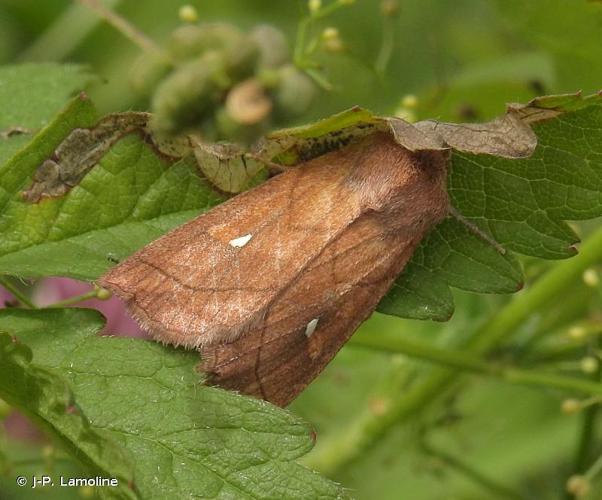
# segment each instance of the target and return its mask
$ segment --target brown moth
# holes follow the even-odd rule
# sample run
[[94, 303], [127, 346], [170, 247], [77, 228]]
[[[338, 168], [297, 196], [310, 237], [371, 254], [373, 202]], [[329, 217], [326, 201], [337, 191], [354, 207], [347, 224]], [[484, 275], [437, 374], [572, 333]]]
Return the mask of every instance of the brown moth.
[[[449, 204], [446, 187], [450, 143], [468, 144], [460, 149], [487, 152], [502, 150], [509, 156], [525, 156], [534, 148], [533, 134], [502, 119], [485, 141], [469, 139], [455, 130], [443, 128], [441, 143], [413, 149], [413, 143], [425, 142], [422, 131], [437, 127], [422, 121], [421, 127], [405, 131], [411, 125], [392, 121], [388, 131], [377, 130], [341, 148], [313, 158], [224, 203], [149, 244], [104, 275], [99, 283], [123, 299], [139, 323], [162, 342], [201, 350], [202, 366], [211, 383], [262, 398], [284, 407], [314, 379], [374, 309], [396, 279], [427, 232], [446, 216]], [[514, 138], [507, 133], [508, 127], [524, 138], [513, 146], [503, 145]], [[469, 129], [470, 135], [484, 132], [484, 127]]]
[[211, 382], [283, 405], [289, 403], [316, 377], [358, 327], [371, 314], [411, 256], [427, 231], [447, 214], [446, 182], [448, 153], [440, 151], [411, 152], [397, 144], [389, 134], [377, 133], [342, 149], [318, 157], [224, 203], [148, 245], [107, 273], [100, 283], [121, 297], [141, 324], [163, 342], [202, 350], [202, 369], [210, 374]]

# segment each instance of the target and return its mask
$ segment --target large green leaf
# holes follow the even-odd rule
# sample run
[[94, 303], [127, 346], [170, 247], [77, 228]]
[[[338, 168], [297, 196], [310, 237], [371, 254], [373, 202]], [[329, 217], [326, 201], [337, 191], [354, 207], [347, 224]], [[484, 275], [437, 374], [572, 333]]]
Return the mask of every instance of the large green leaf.
[[[154, 343], [135, 339], [97, 336], [104, 323], [98, 312], [84, 309], [58, 309], [54, 310], [0, 310], [0, 330], [14, 336], [19, 343], [15, 344], [9, 335], [2, 335], [0, 396], [44, 422], [52, 423], [51, 432], [79, 457], [83, 452], [92, 464], [103, 464], [102, 477], [115, 477], [123, 468], [119, 461], [108, 462], [109, 452], [126, 454], [133, 471], [132, 491], [144, 498], [337, 498], [345, 496], [342, 488], [294, 462], [313, 447], [313, 429], [293, 415], [267, 403], [203, 385], [195, 367], [199, 360], [198, 354], [169, 349]], [[78, 412], [65, 412], [65, 399], [70, 393]], [[120, 473], [121, 484], [127, 488], [126, 476]], [[28, 345], [35, 354], [32, 361], [30, 351], [21, 342]]]
[[[541, 258], [554, 259], [573, 256], [578, 239], [564, 220], [584, 220], [602, 215], [602, 107], [598, 97], [583, 100], [576, 95], [533, 101], [532, 108], [554, 109], [559, 115], [532, 124], [538, 139], [538, 146], [530, 158], [513, 160], [489, 156], [454, 152], [449, 179], [449, 192], [454, 206], [466, 217], [490, 234], [506, 249]], [[447, 219], [435, 229], [416, 252], [412, 261], [454, 287], [482, 293], [510, 293], [522, 288], [522, 272], [510, 252], [502, 255], [453, 219]], [[394, 304], [387, 297], [386, 308], [381, 304], [382, 311], [408, 317], [444, 319], [451, 314], [450, 303], [443, 300], [445, 293], [438, 294], [433, 300], [428, 300], [430, 282], [420, 294], [425, 297], [422, 310], [408, 309], [407, 305], [415, 301], [416, 290], [400, 291], [407, 282], [417, 281], [409, 267], [393, 289], [396, 294]]]
[[[91, 426], [85, 411], [78, 403], [64, 373], [47, 364], [45, 365], [32, 362], [32, 350], [22, 342], [27, 340], [27, 330], [33, 330], [33, 324], [23, 325], [23, 330], [18, 329], [18, 337], [9, 319], [10, 311], [0, 311], [0, 393], [0, 397], [26, 414], [57, 438], [66, 449], [75, 456], [87, 467], [91, 474], [116, 478], [120, 483], [117, 494], [123, 498], [134, 498], [127, 485], [133, 476], [133, 468], [124, 451], [105, 430], [97, 426]], [[65, 323], [65, 319], [76, 321], [82, 318], [81, 311], [64, 314], [60, 311], [52, 311], [48, 317], [53, 317], [55, 323], [36, 320], [36, 329], [38, 337], [53, 336]], [[77, 326], [79, 332], [84, 336], [92, 334], [98, 326], [99, 320], [96, 316], [95, 322], [70, 323]], [[15, 311], [18, 318], [21, 311]]]

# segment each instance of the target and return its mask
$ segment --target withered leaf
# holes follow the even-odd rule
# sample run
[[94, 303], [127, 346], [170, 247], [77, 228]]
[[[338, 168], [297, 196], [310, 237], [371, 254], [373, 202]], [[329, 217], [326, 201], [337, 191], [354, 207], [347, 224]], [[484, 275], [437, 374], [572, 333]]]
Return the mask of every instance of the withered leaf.
[[200, 170], [206, 178], [210, 180], [215, 187], [224, 193], [239, 193], [249, 188], [255, 178], [266, 170], [266, 161], [259, 160], [239, 145], [228, 143], [206, 143], [196, 136], [191, 136], [191, 143]]
[[441, 151], [453, 149], [469, 153], [493, 155], [508, 158], [521, 158], [530, 156], [536, 147], [537, 140], [526, 119], [528, 106], [519, 112], [518, 108], [510, 107], [505, 115], [488, 123], [476, 124], [456, 124], [429, 120], [413, 124], [399, 118], [379, 117], [359, 107], [355, 107], [307, 126], [285, 129], [269, 134], [259, 141], [251, 151], [246, 151], [234, 144], [209, 144], [197, 139], [193, 141], [193, 148], [203, 174], [223, 192], [238, 193], [249, 187], [262, 170], [269, 170], [272, 165], [294, 166], [340, 148], [376, 132], [391, 133], [398, 144], [411, 151]]
[[119, 140], [126, 135], [132, 133], [138, 133], [144, 136], [156, 149], [158, 153], [167, 156], [179, 157], [187, 152], [187, 139], [176, 141], [155, 140], [151, 135], [148, 126], [151, 114], [140, 112], [128, 112], [107, 115], [91, 128], [75, 128], [55, 150], [53, 156], [42, 163], [34, 174], [31, 186], [22, 193], [23, 199], [32, 203], [38, 202], [44, 197], [55, 197], [62, 196], [79, 183], [84, 177], [102, 158], [109, 149]]
[[510, 109], [505, 115], [490, 122], [479, 124], [455, 124], [439, 122], [432, 120], [424, 121], [414, 124], [415, 128], [425, 133], [426, 136], [435, 137], [448, 147], [459, 151], [476, 154], [485, 154], [507, 158], [522, 158], [529, 157], [533, 152], [537, 144], [537, 138], [535, 134], [515, 110]]

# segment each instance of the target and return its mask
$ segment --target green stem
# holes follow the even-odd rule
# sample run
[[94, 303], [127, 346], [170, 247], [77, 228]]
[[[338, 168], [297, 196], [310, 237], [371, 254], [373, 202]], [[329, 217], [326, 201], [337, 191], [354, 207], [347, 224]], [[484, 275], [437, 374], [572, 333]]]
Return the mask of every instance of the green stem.
[[91, 299], [98, 298], [98, 293], [96, 289], [81, 295], [70, 297], [61, 301], [59, 301], [45, 307], [49, 308], [59, 308], [72, 305], [86, 300]]
[[[593, 453], [593, 448], [596, 441], [596, 434], [595, 430], [600, 408], [600, 404], [592, 404], [587, 407], [583, 413], [582, 418], [581, 425], [574, 462], [573, 470], [572, 474], [583, 474], [587, 468]], [[591, 375], [591, 380], [600, 382], [602, 372], [599, 368], [596, 372]], [[574, 498], [573, 494], [567, 493], [565, 496], [567, 500]], [[599, 347], [599, 341], [595, 343]]]
[[[455, 370], [440, 368], [433, 368], [404, 393], [404, 397], [395, 397], [389, 410], [386, 414], [367, 418], [359, 417], [350, 428], [333, 437], [315, 453], [309, 455], [307, 462], [310, 466], [332, 476], [343, 467], [357, 459], [385, 437], [391, 428], [428, 407], [457, 382], [460, 374]], [[516, 295], [513, 300], [486, 323], [475, 331], [465, 346], [465, 351], [475, 355], [483, 355], [488, 353], [514, 333], [516, 329], [534, 313], [544, 308], [559, 297], [566, 288], [580, 279], [584, 270], [602, 261], [602, 227], [589, 237], [583, 244], [578, 255], [565, 261], [560, 262], [531, 287]]]
[[581, 392], [592, 395], [602, 395], [602, 384], [583, 379], [558, 375], [551, 373], [534, 371], [502, 366], [487, 362], [466, 353], [447, 349], [443, 350], [426, 343], [404, 338], [400, 335], [392, 339], [362, 337], [352, 344], [371, 348], [375, 348], [382, 351], [400, 353], [413, 357], [440, 364], [448, 367], [501, 378], [512, 383], [530, 385], [540, 385], [563, 390], [569, 390]]
[[[102, 21], [97, 15], [82, 5], [72, 4], [36, 39], [34, 43], [19, 55], [18, 60], [23, 61], [36, 61], [61, 60], [70, 54]], [[108, 8], [115, 8], [121, 0], [105, 0], [104, 5]]]
[[37, 307], [25, 294], [11, 283], [9, 279], [4, 276], [0, 276], [0, 285], [10, 292], [24, 307], [32, 309], [36, 309]]
[[591, 481], [592, 480], [602, 471], [602, 456], [601, 454], [588, 470], [585, 474], [585, 477]]
[[312, 19], [311, 17], [307, 17], [300, 20], [297, 27], [297, 32], [294, 50], [294, 56], [293, 58], [295, 65], [299, 66], [303, 64], [304, 55], [305, 51], [305, 40], [308, 29], [311, 23]]
[[127, 20], [119, 15], [106, 5], [99, 0], [75, 0], [82, 5], [86, 6], [93, 11], [110, 25], [145, 52], [157, 54], [169, 62], [169, 56], [151, 39], [142, 32], [136, 28]]
[[440, 460], [448, 466], [456, 470], [498, 497], [510, 500], [526, 500], [525, 496], [497, 482], [476, 469], [470, 465], [465, 463], [459, 459], [441, 450], [433, 448], [430, 444], [423, 442], [422, 446], [425, 452]]
[[314, 21], [327, 17], [336, 11], [346, 6], [347, 5], [338, 1], [335, 1], [323, 7], [300, 20], [297, 27], [297, 31], [294, 49], [293, 50], [293, 60], [296, 66], [303, 69], [307, 67], [307, 56], [311, 54], [315, 49], [315, 42], [308, 47], [306, 44], [307, 35], [311, 28]]
[[333, 2], [327, 5], [322, 7], [317, 11], [313, 13], [311, 17], [314, 19], [321, 19], [326, 17], [330, 15], [341, 8], [346, 7], [345, 3], [337, 1], [333, 1]]
[[324, 77], [320, 74], [320, 72], [310, 68], [305, 68], [303, 71], [321, 88], [326, 91], [334, 90], [332, 84]]
[[394, 44], [394, 27], [393, 20], [388, 17], [383, 18], [383, 23], [382, 30], [383, 28], [381, 46], [375, 62], [375, 71], [381, 78], [384, 77], [386, 70], [393, 52]]

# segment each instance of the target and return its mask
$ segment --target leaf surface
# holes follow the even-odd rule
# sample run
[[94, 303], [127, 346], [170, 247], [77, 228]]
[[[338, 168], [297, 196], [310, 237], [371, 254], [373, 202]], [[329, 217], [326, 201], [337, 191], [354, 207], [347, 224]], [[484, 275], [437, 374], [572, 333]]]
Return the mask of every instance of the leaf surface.
[[25, 64], [17, 66], [0, 66], [0, 103], [2, 103], [2, 112], [0, 116], [0, 165], [31, 140], [32, 136], [49, 122], [64, 106], [67, 99], [85, 88], [95, 77], [81, 66], [49, 63], [45, 64]]
[[[10, 310], [1, 310], [0, 315], [0, 397], [10, 404], [18, 408], [49, 432], [54, 437], [60, 441], [64, 448], [78, 458], [92, 475], [118, 478], [120, 485], [113, 493], [122, 498], [135, 498], [134, 494], [127, 486], [132, 477], [133, 468], [124, 451], [105, 430], [90, 425], [88, 418], [81, 406], [76, 402], [72, 388], [64, 374], [49, 364], [39, 364], [32, 361], [32, 351], [24, 342], [33, 330], [42, 338], [47, 335], [53, 336], [58, 330], [64, 331], [65, 320], [76, 320], [81, 319], [80, 311], [72, 310], [75, 314], [53, 311], [45, 317], [53, 317], [54, 321], [43, 321], [38, 314], [33, 323], [17, 324], [17, 329], [13, 329], [14, 323]], [[78, 326], [82, 335], [89, 335], [91, 331], [91, 321]], [[28, 311], [14, 311], [17, 318], [26, 318]], [[95, 320], [99, 324], [99, 319], [96, 314]]]
[[[25, 408], [40, 420], [52, 422], [52, 433], [78, 453], [84, 450], [91, 462], [103, 464], [104, 477], [114, 477], [122, 468], [116, 460], [108, 461], [109, 452], [125, 454], [133, 471], [133, 490], [128, 490], [125, 474], [118, 477], [130, 495], [138, 493], [141, 498], [340, 498], [345, 496], [343, 488], [294, 462], [313, 447], [313, 429], [292, 414], [264, 402], [203, 385], [195, 368], [199, 360], [197, 353], [179, 351], [138, 339], [96, 336], [105, 322], [97, 311], [82, 309], [45, 310], [0, 310], [0, 331], [8, 332], [2, 336], [1, 395], [20, 408]], [[77, 413], [65, 413], [65, 397], [70, 394], [77, 409]], [[11, 334], [36, 353], [33, 360], [29, 349], [11, 340]], [[104, 495], [115, 493], [103, 488]]]

